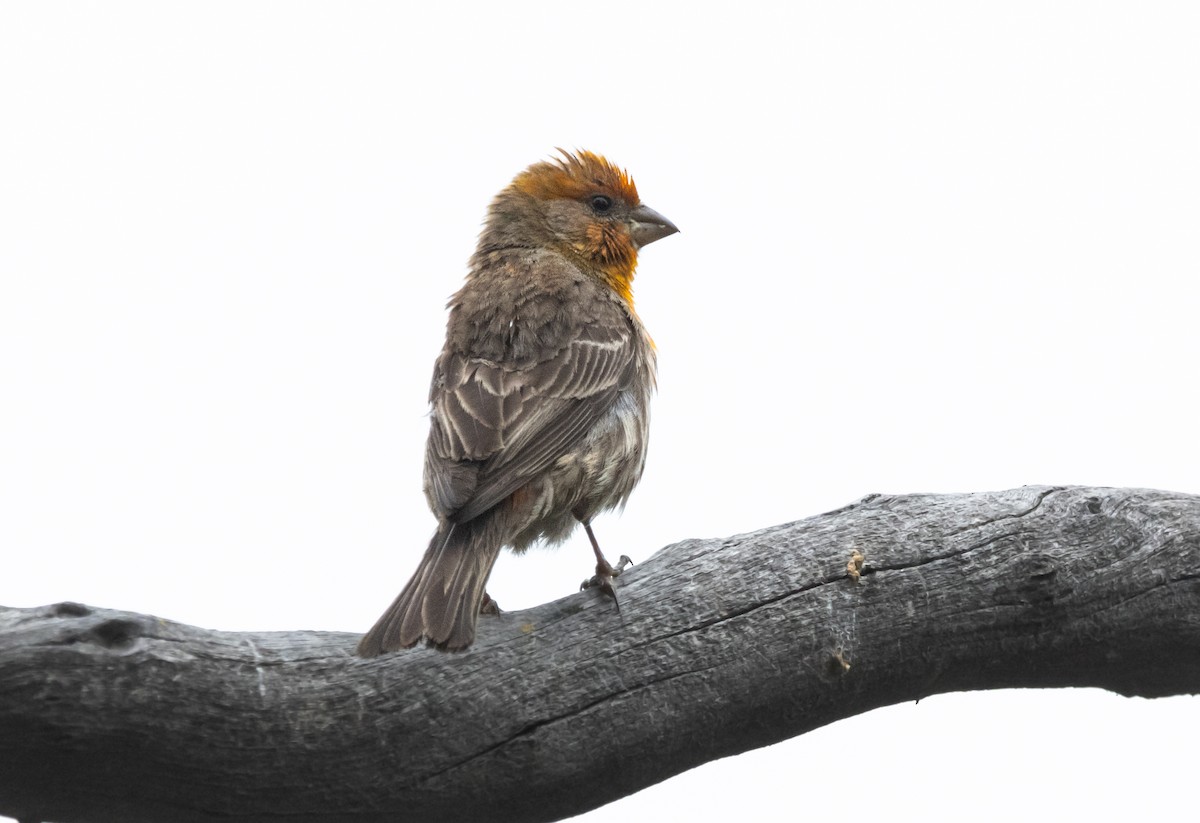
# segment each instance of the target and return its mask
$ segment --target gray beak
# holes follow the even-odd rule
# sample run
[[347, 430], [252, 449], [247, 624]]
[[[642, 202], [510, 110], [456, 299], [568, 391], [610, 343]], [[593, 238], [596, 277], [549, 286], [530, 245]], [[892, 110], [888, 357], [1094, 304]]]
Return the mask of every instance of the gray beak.
[[639, 249], [657, 240], [678, 232], [679, 230], [671, 221], [651, 208], [643, 205], [630, 212], [630, 235], [634, 243]]

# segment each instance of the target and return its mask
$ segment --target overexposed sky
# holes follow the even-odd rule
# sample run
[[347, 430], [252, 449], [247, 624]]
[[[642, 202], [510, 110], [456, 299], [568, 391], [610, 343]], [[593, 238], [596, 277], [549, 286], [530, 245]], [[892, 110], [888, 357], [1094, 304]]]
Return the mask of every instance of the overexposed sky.
[[[28, 607], [69, 599], [228, 630], [318, 629], [365, 631], [408, 578], [434, 526], [420, 490], [429, 375], [444, 332], [444, 301], [459, 285], [488, 201], [516, 172], [560, 146], [595, 149], [630, 170], [645, 200], [683, 230], [644, 251], [635, 288], [639, 311], [659, 344], [660, 382], [646, 473], [626, 512], [596, 522], [601, 545], [639, 560], [684, 537], [726, 536], [836, 508], [869, 492], [983, 491], [1037, 483], [1142, 486], [1200, 493], [1200, 340], [1200, 7], [1193, 3], [661, 3], [432, 5], [371, 3], [14, 3], [0, 8], [0, 604]], [[771, 748], [701, 768], [579, 820], [879, 819], [929, 821], [1180, 817], [1194, 773], [1197, 699], [1142, 701], [1083, 691], [958, 694], [870, 713]], [[509, 610], [568, 595], [591, 570], [584, 536], [557, 550], [501, 559], [488, 590]]]

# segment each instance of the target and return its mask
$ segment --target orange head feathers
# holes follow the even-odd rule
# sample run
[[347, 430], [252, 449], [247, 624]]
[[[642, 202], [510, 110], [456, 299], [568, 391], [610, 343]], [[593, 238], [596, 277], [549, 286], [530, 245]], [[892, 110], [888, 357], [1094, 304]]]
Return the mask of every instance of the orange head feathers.
[[561, 150], [562, 158], [536, 163], [520, 173], [492, 204], [477, 254], [515, 246], [528, 246], [531, 240], [539, 246], [556, 250], [593, 275], [597, 276], [632, 306], [631, 286], [639, 248], [678, 231], [672, 222], [641, 203], [634, 181], [626, 172], [597, 154], [583, 150], [574, 154]]
[[578, 199], [597, 193], [602, 193], [612, 197], [619, 197], [631, 205], [635, 206], [641, 203], [634, 182], [627, 172], [612, 164], [602, 156], [585, 150], [573, 154], [558, 148], [563, 157], [534, 164], [516, 177], [512, 185], [516, 188], [541, 200], [549, 200], [557, 198]]

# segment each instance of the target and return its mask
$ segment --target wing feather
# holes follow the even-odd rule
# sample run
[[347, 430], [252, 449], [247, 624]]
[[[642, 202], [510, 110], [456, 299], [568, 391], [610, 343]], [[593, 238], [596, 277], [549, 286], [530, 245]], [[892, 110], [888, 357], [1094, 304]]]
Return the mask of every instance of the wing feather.
[[433, 505], [453, 521], [463, 522], [486, 512], [545, 470], [586, 436], [612, 407], [620, 391], [635, 379], [635, 330], [627, 315], [618, 309], [606, 322], [593, 322], [573, 330], [573, 336], [541, 361], [524, 364], [500, 363], [464, 353], [445, 352], [437, 365], [431, 398], [432, 420], [426, 463], [427, 486]]

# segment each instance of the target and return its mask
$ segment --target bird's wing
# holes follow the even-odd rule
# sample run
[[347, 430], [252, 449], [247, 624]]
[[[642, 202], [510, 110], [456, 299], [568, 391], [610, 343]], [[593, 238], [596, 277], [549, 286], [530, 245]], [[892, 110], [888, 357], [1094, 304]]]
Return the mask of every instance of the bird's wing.
[[620, 390], [629, 385], [635, 375], [635, 330], [626, 316], [606, 322], [593, 322], [576, 328], [572, 337], [543, 360], [518, 365], [473, 357], [465, 353], [445, 352], [438, 362], [431, 399], [432, 419], [426, 462], [426, 478], [432, 502], [445, 515], [456, 521], [470, 520], [498, 504], [577, 444], [614, 404]]

